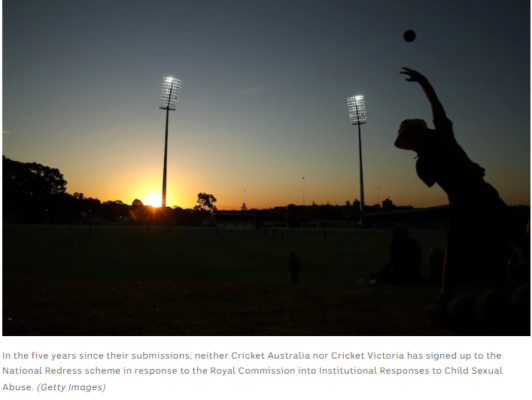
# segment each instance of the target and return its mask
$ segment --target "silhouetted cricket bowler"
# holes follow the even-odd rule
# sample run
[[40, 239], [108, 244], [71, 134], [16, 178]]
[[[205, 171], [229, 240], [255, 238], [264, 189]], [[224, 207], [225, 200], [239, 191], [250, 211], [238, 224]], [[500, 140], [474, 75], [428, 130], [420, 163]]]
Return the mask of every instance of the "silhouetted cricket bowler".
[[449, 198], [450, 214], [450, 224], [447, 236], [447, 250], [443, 269], [442, 292], [438, 300], [442, 301], [450, 297], [454, 285], [466, 259], [471, 260], [471, 254], [475, 254], [477, 260], [488, 274], [495, 279], [504, 279], [508, 241], [508, 208], [495, 188], [484, 181], [485, 169], [471, 161], [455, 139], [452, 122], [447, 118], [445, 111], [428, 79], [417, 71], [405, 67], [400, 73], [408, 76], [407, 81], [420, 83], [432, 107], [434, 129], [429, 129], [425, 121], [418, 119], [405, 120], [400, 125], [398, 136], [395, 142], [395, 146], [402, 149], [415, 151], [418, 155], [416, 165], [418, 177], [430, 188], [436, 183], [445, 191]]

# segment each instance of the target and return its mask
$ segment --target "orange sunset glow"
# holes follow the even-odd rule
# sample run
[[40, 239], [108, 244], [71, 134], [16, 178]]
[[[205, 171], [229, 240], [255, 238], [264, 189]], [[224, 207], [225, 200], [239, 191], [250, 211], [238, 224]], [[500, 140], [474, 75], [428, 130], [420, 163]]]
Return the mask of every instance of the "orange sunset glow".
[[[156, 22], [154, 27], [171, 26], [171, 37], [183, 37], [183, 47], [171, 51], [167, 45], [149, 40], [153, 28], [138, 19], [139, 29], [129, 31], [130, 45], [125, 49], [122, 36], [113, 34], [116, 20], [107, 15], [103, 21], [95, 10], [86, 15], [72, 12], [72, 17], [97, 21], [110, 29], [105, 38], [99, 30], [90, 37], [98, 46], [73, 41], [71, 46], [52, 46], [47, 53], [38, 43], [21, 34], [35, 28], [30, 15], [13, 3], [13, 18], [5, 19], [6, 38], [4, 52], [3, 154], [14, 161], [36, 163], [59, 169], [67, 182], [66, 193], [81, 193], [104, 202], [119, 200], [129, 205], [137, 198], [147, 205], [161, 206], [167, 110], [159, 108], [164, 79], [171, 76], [180, 81], [179, 96], [168, 115], [166, 207], [194, 208], [199, 192], [215, 195], [218, 210], [241, 209], [245, 189], [247, 209], [307, 204], [344, 204], [361, 198], [358, 129], [350, 123], [347, 98], [363, 94], [367, 121], [361, 128], [365, 204], [372, 205], [389, 197], [394, 204], [427, 207], [448, 204], [448, 198], [440, 187], [427, 188], [417, 177], [415, 153], [394, 147], [400, 122], [408, 118], [423, 118], [433, 129], [431, 108], [420, 86], [406, 81], [399, 72], [404, 65], [423, 72], [433, 84], [452, 123], [456, 139], [471, 159], [486, 170], [485, 181], [494, 186], [508, 205], [530, 204], [530, 98], [529, 43], [514, 21], [522, 12], [507, 18], [508, 28], [495, 43], [485, 39], [501, 22], [498, 10], [486, 14], [486, 23], [478, 23], [479, 35], [470, 36], [468, 23], [450, 31], [448, 22], [437, 26], [405, 14], [404, 26], [416, 26], [417, 39], [409, 44], [402, 39], [403, 28], [381, 20], [383, 12], [378, 7], [356, 24], [337, 9], [339, 20], [326, 29], [324, 20], [313, 14], [302, 34], [288, 23], [271, 35], [260, 27], [278, 19], [276, 14], [266, 15], [257, 28], [243, 24], [237, 15], [246, 11], [236, 7], [215, 46], [203, 36], [211, 27], [210, 21], [200, 30], [193, 16], [177, 25]], [[65, 27], [51, 30], [47, 24], [39, 32], [49, 44], [75, 40], [58, 33], [70, 31]], [[502, 85], [491, 86], [491, 77], [509, 69], [513, 70]], [[358, 35], [379, 39], [378, 46], [370, 39], [357, 44], [356, 54], [349, 50]], [[200, 8], [192, 7], [190, 15], [205, 17]], [[449, 11], [443, 6], [435, 6], [442, 15]], [[89, 36], [80, 33], [79, 38], [89, 42]], [[399, 4], [392, 11], [402, 15]], [[26, 93], [40, 93], [29, 99]], [[123, 47], [121, 56], [113, 51]], [[462, 18], [449, 14], [450, 20]], [[68, 66], [58, 61], [68, 59]]]
[[159, 193], [147, 193], [144, 197], [145, 200], [141, 200], [145, 206], [146, 205], [147, 205], [155, 207], [161, 207], [162, 197], [163, 196]]

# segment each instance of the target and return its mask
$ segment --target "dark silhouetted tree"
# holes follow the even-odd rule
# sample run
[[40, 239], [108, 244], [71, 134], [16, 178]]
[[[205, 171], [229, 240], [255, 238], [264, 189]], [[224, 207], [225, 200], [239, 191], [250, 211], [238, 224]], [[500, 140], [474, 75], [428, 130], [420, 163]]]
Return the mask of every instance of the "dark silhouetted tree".
[[42, 198], [47, 196], [61, 194], [65, 193], [67, 181], [63, 179], [63, 176], [58, 169], [52, 168], [35, 163], [25, 163], [14, 161], [3, 156], [3, 191], [9, 194], [27, 196], [35, 198]]
[[144, 206], [143, 202], [140, 200], [136, 199], [132, 202], [132, 206]]
[[241, 208], [241, 211], [247, 211], [247, 207], [245, 203], [244, 202]]
[[199, 192], [197, 203], [199, 204], [194, 207], [194, 210], [201, 211], [208, 211], [209, 213], [213, 213], [217, 210], [215, 205], [214, 204], [217, 200], [212, 194], [200, 193]]
[[107, 201], [103, 203], [104, 205], [121, 206], [126, 206], [121, 200], [117, 200], [115, 201]]

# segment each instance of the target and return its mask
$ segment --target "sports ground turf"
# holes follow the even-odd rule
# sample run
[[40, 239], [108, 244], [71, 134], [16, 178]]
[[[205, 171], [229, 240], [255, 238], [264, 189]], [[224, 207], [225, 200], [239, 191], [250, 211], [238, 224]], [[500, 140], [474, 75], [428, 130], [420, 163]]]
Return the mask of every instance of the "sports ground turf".
[[[368, 283], [369, 273], [380, 269], [389, 258], [388, 249], [391, 238], [390, 231], [326, 231], [279, 230], [275, 231], [220, 231], [205, 229], [99, 227], [40, 227], [4, 226], [3, 234], [3, 335], [409, 335], [434, 335], [465, 334], [430, 321], [427, 315], [427, 308], [439, 291], [439, 284], [387, 285]], [[445, 246], [445, 234], [441, 232], [411, 233], [420, 243], [422, 251], [422, 275], [428, 275], [428, 252], [431, 245]], [[291, 250], [301, 258], [303, 268], [298, 285], [291, 285], [287, 264]], [[464, 292], [478, 293], [487, 287], [468, 287]]]
[[[281, 283], [290, 281], [286, 267], [291, 250], [295, 252], [302, 261], [301, 283], [325, 284], [336, 283], [355, 283], [359, 278], [368, 279], [370, 273], [381, 269], [389, 258], [388, 248], [391, 241], [391, 233], [387, 231], [355, 231], [327, 230], [306, 231], [300, 230], [246, 231], [220, 230], [218, 234], [215, 229], [143, 228], [87, 227], [3, 227], [3, 276], [10, 278], [41, 278], [97, 281], [152, 281]], [[432, 244], [445, 249], [445, 234], [440, 232], [411, 233], [420, 244], [422, 251], [422, 274], [428, 275], [428, 251]]]

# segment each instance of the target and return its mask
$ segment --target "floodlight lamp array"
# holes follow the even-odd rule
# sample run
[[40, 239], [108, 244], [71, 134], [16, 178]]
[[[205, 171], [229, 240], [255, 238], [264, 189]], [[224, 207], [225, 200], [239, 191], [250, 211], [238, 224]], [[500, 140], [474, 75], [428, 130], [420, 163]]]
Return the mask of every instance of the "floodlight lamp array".
[[364, 100], [364, 96], [360, 95], [355, 96], [347, 98], [350, 120], [352, 125], [358, 125], [367, 123], [365, 105]]
[[161, 99], [161, 104], [160, 108], [163, 109], [175, 110], [176, 104], [177, 103], [181, 86], [181, 80], [171, 77], [165, 77], [163, 81], [163, 85]]

